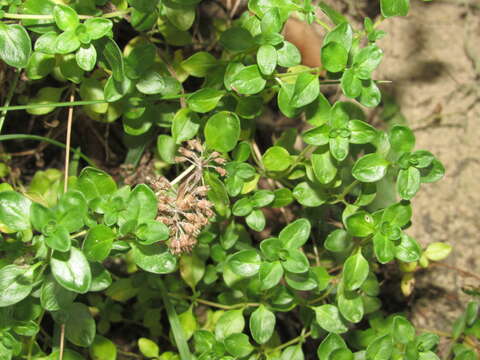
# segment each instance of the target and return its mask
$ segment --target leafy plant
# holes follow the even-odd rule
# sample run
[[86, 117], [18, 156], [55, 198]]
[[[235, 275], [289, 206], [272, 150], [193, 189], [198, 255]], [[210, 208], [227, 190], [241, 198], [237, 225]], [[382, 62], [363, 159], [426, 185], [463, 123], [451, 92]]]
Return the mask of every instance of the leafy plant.
[[[39, 116], [58, 115], [61, 107], [70, 107], [70, 121], [77, 106], [92, 120], [119, 126], [127, 150], [124, 163], [137, 169], [132, 176], [112, 176], [67, 142], [67, 153], [73, 152], [69, 175], [62, 181], [58, 170], [37, 171], [29, 185], [0, 185], [0, 315], [0, 359], [83, 359], [149, 358], [165, 360], [294, 359], [317, 359], [435, 359], [439, 336], [429, 333], [419, 334], [403, 314], [387, 314], [380, 298], [382, 264], [397, 263], [403, 275], [401, 289], [407, 295], [411, 294], [415, 271], [445, 258], [452, 248], [440, 242], [423, 249], [405, 230], [411, 225], [412, 210], [410, 202], [423, 184], [438, 181], [445, 174], [442, 164], [429, 151], [415, 150], [415, 136], [407, 126], [396, 125], [383, 132], [368, 123], [362, 107], [377, 107], [381, 101], [380, 81], [372, 77], [384, 54], [375, 42], [385, 34], [368, 18], [361, 29], [354, 29], [346, 18], [321, 1], [318, 7], [306, 0], [248, 0], [248, 10], [234, 20], [224, 16], [208, 22], [202, 16], [205, 0], [135, 0], [97, 1], [1, 0], [0, 56], [14, 76], [0, 119], [0, 131], [8, 114], [17, 109]], [[301, 52], [281, 34], [286, 20], [294, 14], [308, 23], [319, 22], [325, 29], [320, 68], [301, 66]], [[260, 142], [258, 120], [269, 106], [276, 106], [285, 117], [306, 119], [307, 129], [299, 135], [296, 128], [285, 129], [275, 141]], [[476, 358], [470, 347], [474, 337], [478, 339], [476, 305], [469, 305], [455, 340], [468, 325], [468, 341], [455, 351], [455, 359]], [[408, 14], [409, 1], [381, 0], [381, 11], [384, 17]], [[35, 87], [36, 94], [16, 97], [25, 105], [10, 106], [19, 79]], [[66, 147], [54, 140], [31, 134], [0, 135], [0, 141], [19, 139], [43, 141]], [[331, 101], [322, 91], [324, 84], [339, 86], [346, 101]], [[155, 144], [156, 169], [144, 165], [139, 159]], [[118, 344], [112, 328], [121, 326], [125, 329], [127, 345]], [[390, 183], [396, 199], [383, 198]], [[317, 18], [317, 8], [326, 15], [330, 25]], [[82, 158], [91, 165], [76, 172]], [[135, 37], [124, 37], [119, 29]]]

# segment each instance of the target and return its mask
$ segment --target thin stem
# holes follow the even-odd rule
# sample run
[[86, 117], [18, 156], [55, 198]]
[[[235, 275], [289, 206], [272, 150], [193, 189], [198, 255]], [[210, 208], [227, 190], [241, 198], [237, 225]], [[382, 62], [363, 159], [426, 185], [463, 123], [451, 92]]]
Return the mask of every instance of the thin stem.
[[[26, 20], [54, 20], [54, 15], [36, 14], [26, 14], [8, 13], [4, 13], [2, 17], [7, 19]], [[130, 13], [131, 9], [116, 11], [108, 13], [105, 13], [100, 17], [107, 18], [121, 17]], [[94, 18], [97, 16], [85, 15], [78, 15], [79, 19], [84, 20]]]
[[232, 305], [227, 305], [214, 302], [194, 297], [194, 296], [183, 295], [181, 294], [170, 293], [167, 295], [174, 297], [180, 298], [197, 302], [206, 305], [224, 310], [230, 310], [248, 307], [256, 307], [260, 306], [260, 303], [240, 303]]
[[117, 349], [118, 354], [129, 357], [131, 357], [139, 359], [143, 359], [143, 356], [130, 352]]
[[81, 231], [77, 233], [70, 236], [71, 239], [83, 236], [83, 235], [87, 234], [87, 230], [82, 230], [84, 231]]
[[[67, 126], [66, 141], [66, 145], [65, 149], [66, 151], [65, 158], [64, 181], [64, 192], [67, 192], [68, 187], [69, 167], [70, 160], [71, 140], [71, 131], [73, 119], [73, 107], [69, 107], [68, 111]], [[70, 103], [74, 102], [74, 91], [72, 91], [72, 93], [70, 97]]]
[[318, 72], [320, 69], [320, 67], [314, 67], [316, 68], [311, 68], [305, 69], [298, 71], [289, 72], [283, 73], [279, 73], [273, 74], [273, 76], [281, 78], [284, 77], [295, 76], [302, 73], [314, 72], [312, 71]]
[[[27, 359], [30, 360], [32, 359], [32, 355], [33, 347], [36, 337], [36, 334], [30, 338], [28, 345], [28, 354]], [[40, 325], [44, 316], [45, 312], [45, 311], [43, 308], [37, 321], [39, 328], [41, 328]]]
[[358, 180], [354, 180], [352, 183], [345, 187], [345, 188], [342, 193], [338, 196], [338, 199], [343, 200], [344, 200], [345, 196], [347, 196], [352, 189], [359, 184], [359, 182]]
[[435, 267], [443, 267], [456, 271], [460, 274], [465, 277], [471, 277], [476, 279], [480, 281], [480, 275], [458, 268], [447, 264], [441, 263], [431, 263], [430, 266]]
[[64, 349], [65, 337], [65, 324], [61, 324], [60, 337], [60, 343], [59, 356], [59, 360], [63, 360]]
[[329, 32], [331, 31], [330, 25], [329, 27], [325, 22], [324, 22], [321, 20], [317, 18], [315, 18], [315, 22], [320, 25], [326, 30]]
[[313, 145], [307, 145], [300, 153], [295, 159], [287, 171], [287, 173], [289, 173], [294, 170], [295, 167], [304, 159], [308, 152], [315, 148], [315, 146]]
[[[17, 140], [34, 140], [46, 142], [64, 149], [67, 147], [62, 143], [52, 139], [40, 136], [35, 135], [23, 134], [12, 134], [10, 135], [0, 135], [0, 141]], [[70, 151], [78, 152], [79, 156], [88, 163], [91, 167], [97, 167], [93, 161], [88, 157], [81, 152], [75, 149], [70, 149]]]
[[157, 284], [159, 285], [160, 291], [164, 304], [173, 335], [180, 355], [181, 360], [191, 360], [192, 356], [186, 340], [185, 335], [180, 323], [179, 318], [173, 305], [170, 300], [165, 286], [162, 279], [158, 278]]
[[77, 106], [90, 105], [107, 103], [107, 100], [84, 100], [86, 101], [62, 102], [42, 103], [36, 104], [18, 105], [10, 106], [6, 106], [0, 107], [0, 111], [13, 111], [33, 109], [49, 107], [64, 107]]
[[291, 345], [293, 345], [297, 343], [302, 342], [307, 338], [311, 336], [312, 332], [310, 331], [293, 339], [276, 347], [268, 352], [269, 353], [279, 351]]
[[173, 186], [180, 182], [182, 180], [192, 172], [196, 167], [196, 165], [191, 165], [178, 176], [171, 182], [170, 181], [171, 186]]
[[20, 75], [20, 71], [17, 71], [10, 86], [4, 105], [2, 108], [2, 112], [0, 115], [0, 134], [1, 134], [6, 115], [9, 110], [8, 108], [13, 97], [15, 88], [16, 88]]

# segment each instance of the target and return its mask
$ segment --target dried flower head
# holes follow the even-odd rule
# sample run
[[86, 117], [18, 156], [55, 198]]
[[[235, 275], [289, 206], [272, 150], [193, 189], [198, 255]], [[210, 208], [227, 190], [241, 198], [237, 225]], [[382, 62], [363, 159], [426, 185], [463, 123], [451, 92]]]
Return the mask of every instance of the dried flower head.
[[226, 161], [216, 152], [206, 155], [203, 145], [197, 140], [190, 140], [185, 147], [181, 147], [178, 151], [182, 156], [175, 158], [179, 162], [188, 162], [193, 165], [192, 170], [176, 188], [166, 178], [148, 179], [158, 198], [158, 215], [157, 220], [162, 222], [169, 227], [171, 236], [169, 246], [172, 253], [177, 254], [191, 251], [197, 243], [197, 238], [204, 226], [208, 225], [209, 219], [214, 216], [213, 205], [207, 198], [209, 187], [203, 183], [203, 171], [208, 168], [213, 169], [222, 176], [226, 176], [226, 171], [222, 166]]

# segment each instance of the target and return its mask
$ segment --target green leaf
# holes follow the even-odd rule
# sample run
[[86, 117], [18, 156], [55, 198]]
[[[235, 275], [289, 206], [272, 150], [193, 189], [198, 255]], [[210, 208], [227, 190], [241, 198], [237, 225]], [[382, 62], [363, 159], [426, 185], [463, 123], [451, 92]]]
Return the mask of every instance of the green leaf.
[[327, 15], [330, 20], [336, 25], [338, 25], [342, 23], [343, 22], [348, 22], [346, 18], [340, 13], [336, 11], [322, 0], [318, 5], [319, 7], [325, 15]]
[[394, 125], [390, 130], [388, 134], [390, 143], [393, 150], [399, 153], [410, 152], [414, 148], [415, 144], [415, 136], [410, 128], [404, 126], [398, 125]]
[[92, 40], [97, 40], [109, 34], [113, 26], [113, 24], [111, 20], [99, 17], [90, 18], [85, 21], [84, 24], [86, 28], [86, 31]]
[[212, 89], [214, 88], [203, 88], [198, 90], [192, 94], [187, 98], [187, 104], [190, 109], [196, 112], [201, 113], [205, 113], [210, 111], [214, 109], [217, 105], [220, 100], [224, 95], [223, 91]]
[[348, 330], [341, 318], [337, 307], [333, 305], [327, 304], [316, 307], [311, 307], [315, 311], [316, 319], [317, 323], [325, 330], [329, 332], [337, 334], [346, 332]]
[[157, 137], [157, 150], [159, 155], [162, 160], [170, 164], [175, 164], [175, 158], [177, 147], [173, 138], [168, 135], [162, 134]]
[[318, 77], [312, 74], [308, 73], [301, 73], [297, 78], [295, 84], [294, 93], [291, 99], [291, 106], [298, 108], [307, 105], [313, 102], [318, 96], [320, 91], [320, 87]]
[[329, 144], [330, 148], [330, 152], [335, 159], [340, 162], [344, 160], [348, 156], [349, 150], [349, 140], [350, 139], [339, 136], [330, 139]]
[[348, 122], [348, 127], [350, 131], [350, 142], [354, 144], [361, 144], [372, 143], [376, 139], [378, 132], [374, 127], [361, 120], [352, 120]]
[[393, 16], [407, 16], [407, 15], [409, 11], [410, 1], [408, 0], [381, 0], [380, 2], [382, 15], [387, 18]]
[[279, 239], [283, 246], [283, 248], [290, 249], [297, 249], [301, 247], [306, 243], [310, 236], [311, 228], [311, 223], [306, 219], [302, 218], [296, 220], [283, 228], [279, 235]]
[[195, 136], [199, 130], [200, 126], [198, 115], [194, 112], [187, 108], [181, 108], [175, 115], [172, 122], [172, 135], [178, 145], [179, 144], [184, 141], [189, 140]]
[[395, 316], [393, 322], [393, 338], [396, 343], [406, 344], [412, 341], [414, 341], [416, 333], [414, 326], [405, 318], [402, 316]]
[[311, 159], [313, 171], [317, 180], [322, 184], [327, 184], [331, 182], [335, 177], [337, 173], [337, 167], [335, 163], [335, 159], [331, 155], [330, 151], [326, 148], [319, 148], [311, 155]]
[[395, 250], [393, 242], [387, 237], [383, 235], [379, 232], [376, 232], [373, 238], [374, 251], [377, 258], [380, 263], [384, 264], [389, 262], [393, 259], [395, 254], [394, 252]]
[[448, 257], [452, 250], [452, 246], [450, 244], [439, 242], [435, 242], [428, 245], [424, 253], [427, 258], [432, 261], [441, 261]]
[[319, 206], [323, 204], [327, 201], [327, 196], [325, 192], [321, 189], [312, 184], [305, 182], [300, 182], [293, 190], [293, 195], [296, 200], [302, 205], [308, 207], [315, 207]]
[[163, 223], [159, 221], [153, 220], [149, 220], [137, 226], [135, 233], [139, 240], [138, 240], [141, 244], [146, 245], [152, 244], [161, 241], [166, 241], [169, 237], [169, 228]]
[[402, 169], [399, 171], [396, 185], [398, 193], [402, 199], [409, 200], [413, 198], [416, 194], [420, 188], [420, 179], [421, 175], [419, 170], [412, 166], [406, 169]]
[[105, 260], [108, 256], [112, 247], [114, 239], [116, 238], [116, 234], [114, 233], [112, 229], [104, 225], [98, 225], [91, 228], [88, 232], [85, 238], [83, 245], [83, 251], [85, 255], [89, 260], [96, 261], [101, 261]]
[[381, 93], [375, 81], [371, 80], [362, 82], [362, 91], [359, 97], [358, 96], [358, 101], [363, 105], [367, 107], [373, 108], [379, 105], [381, 100]]
[[369, 344], [366, 351], [366, 360], [382, 360], [389, 359], [392, 354], [393, 350], [393, 343], [391, 335], [387, 334], [378, 337]]
[[215, 335], [217, 340], [221, 341], [230, 335], [233, 334], [242, 332], [245, 326], [245, 322], [242, 310], [230, 310], [223, 313], [218, 320], [215, 326]]
[[65, 337], [75, 345], [82, 347], [89, 347], [93, 342], [95, 338], [96, 330], [95, 320], [93, 318], [87, 306], [81, 303], [73, 303], [70, 307], [53, 314], [54, 318], [57, 322], [65, 324]]
[[102, 291], [106, 289], [109, 288], [112, 283], [112, 277], [110, 273], [99, 263], [91, 263], [90, 266], [92, 274], [92, 281], [89, 292]]
[[234, 26], [228, 29], [221, 34], [219, 42], [226, 49], [235, 52], [241, 52], [246, 51], [250, 49], [255, 46], [254, 40], [250, 32], [243, 28]]
[[227, 352], [234, 356], [238, 358], [242, 358], [248, 356], [254, 349], [252, 345], [250, 344], [248, 336], [244, 334], [231, 334], [224, 339], [225, 348]]
[[341, 87], [344, 95], [350, 98], [355, 98], [361, 95], [362, 87], [362, 83], [356, 72], [354, 68], [349, 68], [344, 71], [341, 80]]
[[240, 121], [237, 115], [234, 113], [226, 111], [221, 111], [209, 118], [205, 126], [204, 133], [207, 146], [212, 149], [222, 152], [228, 152], [234, 149], [236, 146], [240, 136]]
[[151, 358], [155, 358], [159, 356], [159, 348], [157, 344], [151, 340], [143, 337], [138, 339], [137, 343], [140, 351], [145, 357]]
[[55, 22], [59, 29], [66, 31], [71, 30], [75, 30], [79, 24], [79, 18], [75, 10], [70, 7], [66, 5], [61, 4], [57, 4], [53, 10], [53, 14]]
[[161, 244], [143, 245], [136, 243], [132, 243], [133, 250], [132, 251], [132, 256], [135, 264], [145, 271], [156, 274], [167, 274], [175, 271], [177, 263], [176, 256], [172, 255], [166, 246]]
[[48, 231], [48, 235], [46, 234], [45, 238], [45, 242], [48, 247], [52, 249], [57, 251], [64, 252], [69, 251], [71, 246], [71, 242], [69, 232], [64, 226], [60, 225], [53, 225], [52, 230]]
[[181, 65], [184, 70], [190, 75], [197, 77], [205, 77], [210, 70], [217, 65], [217, 61], [214, 56], [209, 53], [205, 52], [198, 52], [182, 62]]
[[112, 39], [105, 36], [104, 38], [97, 40], [95, 44], [98, 45], [97, 51], [108, 64], [112, 70], [112, 74], [113, 78], [117, 81], [122, 82], [125, 76], [125, 67], [122, 53], [116, 42]]
[[97, 53], [95, 47], [91, 44], [87, 45], [83, 45], [77, 50], [76, 55], [76, 61], [79, 67], [83, 70], [87, 71], [91, 71], [94, 69], [96, 62], [97, 57]]
[[257, 251], [253, 250], [242, 250], [236, 253], [231, 255], [227, 260], [227, 264], [232, 271], [236, 274], [243, 277], [249, 277], [253, 276], [257, 274], [260, 268], [261, 263], [261, 259]]
[[5, 232], [14, 232], [30, 229], [30, 214], [31, 202], [29, 199], [18, 193], [13, 191], [4, 191], [0, 193], [0, 231]]
[[248, 95], [252, 95], [256, 94], [260, 92], [264, 89], [266, 84], [266, 80], [262, 76], [257, 65], [252, 65], [245, 67], [238, 72], [233, 77], [231, 85], [232, 89], [241, 94]]
[[31, 55], [26, 69], [26, 73], [29, 79], [33, 80], [37, 80], [45, 77], [52, 71], [55, 66], [55, 57], [52, 55], [46, 54], [42, 52], [35, 51]]
[[266, 12], [263, 16], [261, 22], [261, 29], [262, 33], [277, 33], [281, 32], [283, 25], [282, 17], [278, 8], [277, 7], [273, 7]]
[[286, 67], [290, 67], [298, 65], [301, 63], [301, 54], [297, 47], [288, 41], [284, 41], [282, 47], [277, 50], [277, 58], [278, 56], [277, 62], [279, 66]]
[[67, 54], [75, 51], [82, 45], [76, 34], [74, 30], [69, 30], [62, 33], [56, 38], [55, 43], [55, 49], [56, 53], [61, 54]]
[[282, 265], [279, 261], [269, 262], [261, 262], [261, 265], [259, 270], [260, 290], [268, 290], [276, 286], [280, 281], [284, 273]]
[[235, 202], [235, 203], [232, 208], [232, 213], [236, 216], [246, 216], [251, 213], [253, 209], [253, 205], [250, 199], [248, 198], [242, 198]]
[[327, 250], [334, 252], [343, 252], [348, 250], [352, 245], [352, 239], [346, 231], [342, 229], [336, 229], [330, 233], [327, 237], [325, 241], [324, 246]]
[[286, 206], [290, 204], [294, 199], [291, 190], [287, 188], [282, 188], [274, 190], [274, 199], [272, 203], [269, 205], [273, 208], [278, 208]]
[[293, 96], [294, 92], [295, 85], [290, 83], [282, 82], [280, 90], [278, 94], [277, 99], [278, 106], [281, 112], [286, 116], [290, 118], [295, 118], [300, 114], [301, 110], [292, 106], [291, 105], [291, 100]]
[[90, 267], [88, 262], [83, 253], [78, 249], [72, 246], [68, 253], [54, 252], [50, 261], [52, 273], [58, 283], [68, 290], [82, 294], [88, 292], [91, 284], [92, 278]]
[[348, 233], [353, 236], [360, 237], [366, 237], [370, 235], [374, 232], [374, 220], [371, 215], [364, 211], [359, 211], [351, 215], [346, 218], [345, 223]]
[[343, 71], [347, 65], [348, 57], [348, 52], [345, 47], [340, 44], [336, 42], [331, 42], [326, 44], [322, 47], [321, 54], [321, 60], [324, 67], [329, 71], [334, 73]]
[[282, 265], [286, 271], [295, 274], [299, 274], [304, 273], [308, 271], [310, 265], [308, 259], [302, 251], [295, 249], [290, 249], [286, 251], [282, 250], [281, 258], [282, 260]]
[[353, 60], [353, 66], [355, 70], [356, 76], [360, 79], [364, 80], [368, 80], [372, 78], [372, 73], [379, 65], [383, 57], [383, 52], [377, 45], [373, 44], [364, 48], [354, 55]]
[[352, 170], [352, 174], [354, 178], [360, 181], [368, 183], [378, 181], [383, 178], [386, 174], [389, 162], [380, 155], [376, 153], [371, 153], [364, 156], [357, 160]]
[[261, 73], [265, 75], [271, 75], [274, 71], [276, 67], [277, 63], [277, 52], [274, 46], [270, 45], [263, 45], [259, 47], [257, 54], [257, 62]]
[[92, 360], [117, 360], [117, 350], [115, 344], [110, 340], [100, 335], [96, 335], [92, 344], [90, 347], [89, 352]]
[[42, 284], [40, 295], [40, 302], [43, 308], [48, 311], [56, 311], [67, 308], [72, 304], [76, 296], [76, 293], [66, 289], [62, 286], [54, 279], [52, 275], [48, 275]]
[[315, 145], [319, 146], [328, 144], [330, 139], [329, 135], [330, 131], [330, 127], [327, 125], [321, 125], [323, 126], [316, 127], [306, 131], [302, 135], [304, 142], [311, 145]]
[[422, 255], [422, 251], [420, 246], [417, 241], [413, 238], [403, 233], [402, 233], [401, 237], [401, 241], [399, 245], [395, 249], [395, 257], [400, 260], [404, 262], [411, 262], [418, 261]]
[[192, 6], [183, 6], [180, 8], [176, 8], [165, 5], [164, 8], [165, 14], [170, 22], [179, 30], [186, 31], [191, 28], [195, 20], [196, 8]]
[[6, 25], [2, 23], [0, 26], [0, 57], [7, 65], [18, 68], [25, 68], [29, 61], [32, 51], [31, 40], [25, 28], [17, 24]]
[[353, 323], [359, 323], [362, 319], [364, 315], [364, 305], [361, 296], [357, 294], [353, 293], [348, 294], [344, 293], [338, 295], [337, 301], [339, 310], [343, 317], [347, 320]]
[[[50, 0], [27, 0], [23, 2], [22, 1], [23, 13], [27, 14], [38, 15], [51, 15], [55, 6], [54, 2]], [[58, 30], [51, 18], [49, 19], [26, 19], [22, 20], [23, 25], [28, 27], [33, 32], [41, 34]]]
[[151, 188], [144, 184], [138, 184], [130, 193], [127, 201], [128, 207], [119, 215], [121, 216], [120, 223], [122, 224], [128, 221], [136, 221], [136, 224], [145, 223], [149, 221], [154, 220], [157, 214], [157, 197]]
[[330, 359], [330, 356], [335, 350], [347, 348], [346, 344], [342, 337], [337, 334], [333, 333], [329, 333], [323, 340], [319, 346], [317, 350], [317, 355], [319, 359]]
[[151, 95], [159, 94], [164, 95], [176, 94], [177, 93], [176, 89], [180, 89], [180, 85], [179, 85], [177, 80], [171, 77], [162, 75], [157, 72], [153, 70], [149, 70], [142, 75], [136, 84], [137, 90], [144, 94]]
[[205, 273], [205, 262], [199, 257], [194, 253], [191, 255], [183, 254], [180, 260], [180, 273], [184, 281], [194, 290], [198, 283], [203, 277]]
[[265, 344], [272, 337], [275, 327], [276, 319], [274, 313], [267, 309], [264, 305], [260, 305], [251, 315], [249, 323], [250, 331], [254, 340], [259, 344]]
[[273, 202], [275, 197], [274, 193], [272, 191], [268, 190], [258, 190], [252, 195], [251, 199], [252, 205], [256, 208], [261, 208], [267, 206]]
[[28, 296], [32, 290], [33, 284], [33, 275], [29, 270], [29, 268], [22, 268], [16, 265], [7, 265], [0, 269], [0, 308], [10, 306], [19, 302]]
[[342, 46], [349, 52], [352, 46], [353, 36], [353, 32], [352, 28], [348, 22], [341, 22], [331, 31], [325, 36], [324, 41], [324, 45], [326, 45], [333, 42], [337, 43]]
[[208, 195], [208, 199], [213, 202], [216, 210], [221, 216], [229, 216], [230, 210], [230, 201], [224, 183], [221, 181], [216, 176], [209, 172], [207, 172], [204, 177], [207, 184], [210, 188]]
[[289, 168], [293, 161], [290, 155], [286, 149], [282, 147], [278, 146], [273, 146], [268, 149], [262, 156], [262, 161], [265, 167], [269, 171], [283, 171]]
[[477, 319], [479, 310], [479, 303], [476, 301], [470, 301], [467, 305], [465, 312], [466, 325], [470, 327], [474, 324]]
[[363, 284], [367, 278], [369, 273], [369, 265], [367, 260], [362, 256], [361, 252], [358, 253], [349, 257], [345, 262], [342, 274], [344, 285], [346, 290], [353, 291], [359, 289]]
[[78, 181], [78, 185], [80, 190], [88, 201], [107, 195], [111, 195], [117, 190], [117, 186], [115, 181], [108, 174], [101, 170], [96, 169], [91, 167], [86, 167], [81, 171]]
[[262, 210], [258, 209], [254, 209], [245, 219], [248, 226], [252, 229], [258, 232], [263, 231], [265, 227], [266, 223], [266, 220]]
[[382, 218], [382, 222], [388, 222], [394, 226], [402, 227], [409, 223], [412, 216], [412, 210], [411, 206], [409, 202], [401, 201], [401, 202], [393, 204], [387, 207], [383, 212]]
[[443, 165], [439, 160], [435, 159], [434, 159], [429, 167], [425, 169], [421, 169], [421, 182], [424, 183], [429, 183], [438, 181], [443, 178], [443, 177], [445, 173], [445, 169]]
[[286, 348], [282, 353], [280, 360], [304, 360], [305, 358], [301, 345], [297, 344], [298, 345], [293, 345]]

